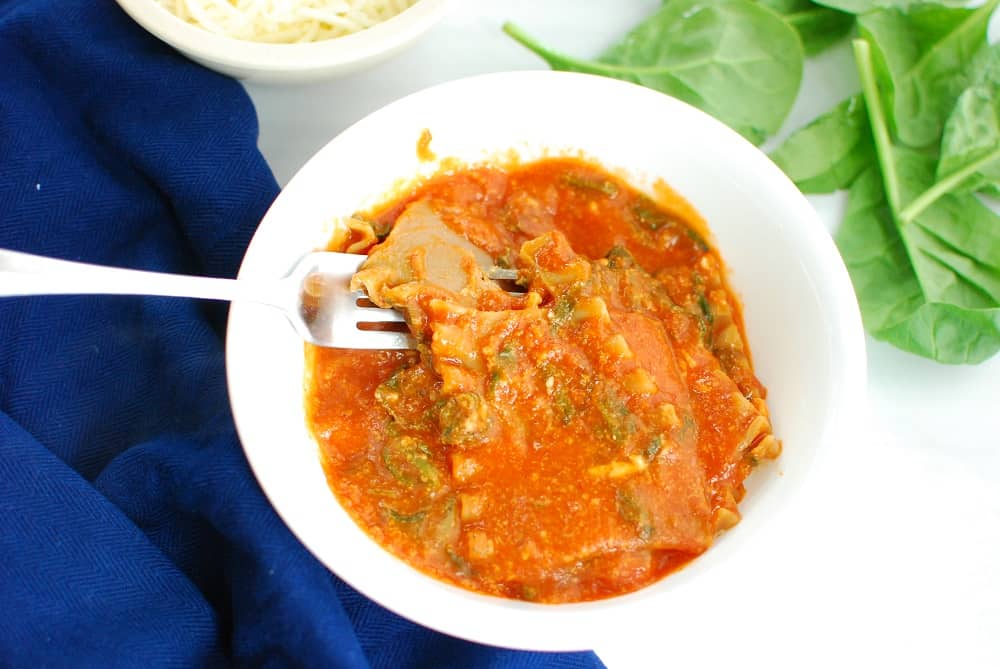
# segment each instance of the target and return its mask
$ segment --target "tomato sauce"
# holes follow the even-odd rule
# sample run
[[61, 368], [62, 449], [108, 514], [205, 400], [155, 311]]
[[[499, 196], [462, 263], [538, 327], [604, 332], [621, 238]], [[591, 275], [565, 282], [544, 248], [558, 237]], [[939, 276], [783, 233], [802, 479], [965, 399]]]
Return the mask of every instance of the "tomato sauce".
[[[725, 281], [722, 261], [706, 240], [706, 227], [689, 204], [675, 194], [652, 199], [593, 164], [578, 159], [554, 158], [514, 167], [481, 166], [441, 173], [364, 218], [382, 240], [356, 278], [376, 304], [404, 309], [418, 346], [413, 351], [352, 351], [306, 347], [310, 373], [305, 406], [330, 486], [345, 509], [382, 546], [417, 568], [440, 579], [487, 594], [550, 603], [598, 599], [634, 590], [665, 576], [708, 548], [716, 534], [738, 522], [744, 480], [761, 459], [777, 457], [781, 446], [771, 432], [763, 387], [754, 375], [738, 302]], [[486, 279], [483, 264], [515, 268], [526, 294], [509, 295]], [[442, 262], [462, 268], [458, 273], [439, 272]]]

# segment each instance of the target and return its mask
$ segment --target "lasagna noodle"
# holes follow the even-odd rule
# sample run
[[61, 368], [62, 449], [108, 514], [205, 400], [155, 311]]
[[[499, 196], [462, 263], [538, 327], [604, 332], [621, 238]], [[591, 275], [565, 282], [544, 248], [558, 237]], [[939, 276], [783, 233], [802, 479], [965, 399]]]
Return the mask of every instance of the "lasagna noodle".
[[[489, 424], [461, 446], [455, 490], [484, 496], [493, 512], [478, 528], [494, 542], [522, 547], [523, 570], [538, 578], [554, 569], [609, 553], [666, 549], [697, 553], [707, 548], [712, 532], [706, 481], [698, 460], [696, 433], [684, 428], [678, 415], [692, 416], [689, 398], [662, 325], [650, 315], [608, 308], [604, 298], [589, 292], [592, 262], [574, 253], [560, 233], [549, 233], [522, 246], [523, 271], [543, 306], [498, 310], [476, 308], [491, 289], [483, 288], [482, 255], [445, 226], [424, 201], [408, 207], [383, 245], [376, 248], [355, 279], [378, 303], [421, 313], [426, 373], [439, 378], [442, 403], [458, 397], [481, 397], [468, 409], [486, 417], [456, 416], [450, 419], [464, 425]], [[590, 487], [610, 489], [583, 502], [576, 484], [564, 485], [566, 470], [580, 473]], [[628, 354], [607, 356], [601, 343], [624, 338]], [[578, 443], [576, 450], [553, 459], [548, 449]], [[586, 406], [595, 392], [603, 408], [589, 416]], [[540, 536], [563, 537], [556, 548], [540, 545]], [[637, 377], [645, 380], [644, 392], [633, 392], [626, 384]], [[649, 453], [649, 443], [660, 443], [661, 459]], [[588, 532], [568, 532], [567, 524], [587, 526]], [[599, 436], [606, 434], [618, 443], [611, 450]], [[517, 529], [506, 528], [510, 518], [519, 518]], [[539, 496], [539, 480], [552, 482]], [[570, 300], [572, 313], [562, 313]]]

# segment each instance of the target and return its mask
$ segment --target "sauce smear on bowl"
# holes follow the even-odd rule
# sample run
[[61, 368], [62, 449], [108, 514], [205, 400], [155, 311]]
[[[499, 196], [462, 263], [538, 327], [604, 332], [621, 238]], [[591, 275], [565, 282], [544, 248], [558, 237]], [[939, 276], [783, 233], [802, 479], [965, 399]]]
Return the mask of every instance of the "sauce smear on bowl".
[[[331, 488], [350, 515], [383, 547], [428, 574], [478, 592], [548, 603], [594, 600], [631, 591], [657, 580], [707, 549], [717, 533], [736, 524], [744, 480], [761, 459], [777, 457], [781, 447], [772, 433], [762, 386], [753, 373], [738, 302], [725, 281], [723, 261], [705, 240], [705, 225], [686, 201], [673, 194], [654, 200], [593, 164], [572, 158], [552, 158], [513, 167], [483, 166], [441, 173], [354, 225], [351, 241], [379, 238], [355, 280], [376, 304], [403, 309], [418, 345], [415, 351], [349, 351], [308, 347], [307, 414]], [[525, 292], [507, 292], [484, 273], [493, 265], [515, 268]]]

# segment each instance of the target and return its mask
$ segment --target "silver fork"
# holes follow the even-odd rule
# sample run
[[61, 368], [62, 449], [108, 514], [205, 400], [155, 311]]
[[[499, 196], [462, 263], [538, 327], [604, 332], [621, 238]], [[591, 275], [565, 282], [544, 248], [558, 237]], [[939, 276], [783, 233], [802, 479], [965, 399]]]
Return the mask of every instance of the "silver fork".
[[[405, 349], [414, 347], [401, 312], [374, 306], [361, 291], [350, 291], [349, 282], [367, 256], [332, 252], [314, 252], [305, 255], [296, 262], [285, 277], [272, 280], [209, 278], [126, 269], [63, 260], [0, 249], [0, 296], [96, 294], [173, 296], [228, 301], [246, 301], [267, 305], [281, 310], [304, 340], [317, 346], [360, 349]], [[514, 279], [513, 271], [494, 269], [489, 276], [498, 279]]]

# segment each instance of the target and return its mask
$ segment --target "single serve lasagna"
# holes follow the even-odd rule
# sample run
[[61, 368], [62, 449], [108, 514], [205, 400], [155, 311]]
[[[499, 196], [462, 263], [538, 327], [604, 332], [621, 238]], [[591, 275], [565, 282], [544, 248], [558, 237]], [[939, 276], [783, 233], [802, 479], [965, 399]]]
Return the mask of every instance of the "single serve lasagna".
[[[663, 577], [709, 548], [716, 534], [737, 524], [745, 479], [759, 462], [779, 455], [765, 403], [765, 390], [754, 374], [737, 298], [727, 285], [723, 261], [708, 240], [705, 224], [688, 203], [672, 192], [649, 197], [589, 161], [573, 158], [548, 158], [525, 164], [464, 167], [441, 172], [376, 210], [352, 219], [348, 231], [333, 241], [333, 249], [369, 253], [354, 281], [377, 305], [403, 310], [415, 344], [411, 351], [353, 351], [308, 347], [307, 414], [332, 491], [358, 524], [383, 547], [428, 575], [481, 593], [545, 603], [593, 600], [632, 591]], [[520, 292], [487, 277], [492, 266], [517, 269]]]

